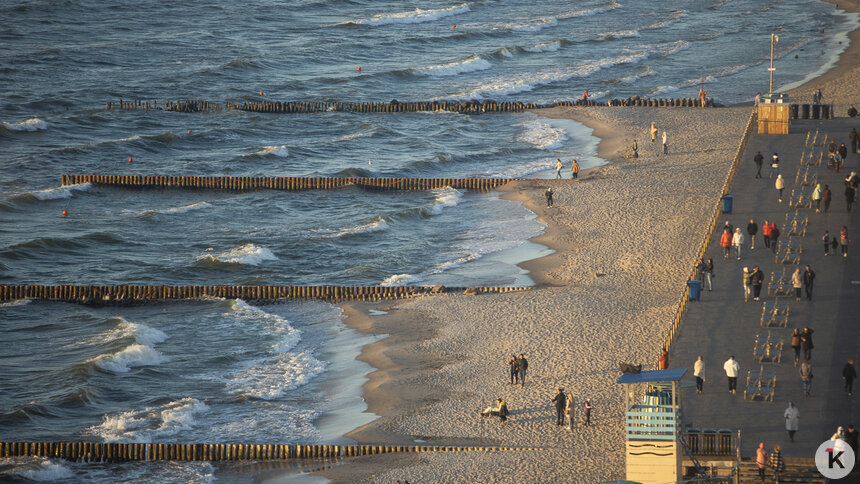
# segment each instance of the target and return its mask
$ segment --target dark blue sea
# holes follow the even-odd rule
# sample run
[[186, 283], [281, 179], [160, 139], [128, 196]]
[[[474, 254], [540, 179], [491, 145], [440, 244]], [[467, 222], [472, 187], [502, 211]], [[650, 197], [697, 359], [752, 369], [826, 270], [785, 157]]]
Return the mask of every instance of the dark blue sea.
[[[484, 100], [538, 102], [577, 99], [586, 88], [596, 100], [629, 97], [694, 97], [701, 86], [723, 105], [747, 102], [766, 87], [771, 32], [776, 33], [776, 86], [796, 85], [830, 69], [859, 20], [825, 3], [805, 0], [759, 1], [478, 1], [260, 0], [215, 3], [99, 0], [7, 0], [0, 9], [0, 284], [523, 285], [532, 282], [516, 263], [546, 253], [545, 248], [526, 241], [545, 228], [530, 211], [493, 193], [480, 194], [451, 189], [403, 193], [360, 190], [242, 193], [169, 189], [130, 190], [84, 185], [60, 187], [62, 173], [270, 176], [490, 177], [551, 177], [555, 159], [577, 158], [584, 167], [601, 165], [590, 130], [576, 123], [520, 114], [470, 116], [448, 113], [278, 115], [230, 111], [207, 114], [105, 110], [105, 102], [121, 100], [297, 101]], [[242, 300], [212, 300], [130, 307], [92, 307], [18, 300], [0, 305], [0, 440], [94, 440], [108, 442], [233, 442], [284, 443], [343, 442], [345, 432], [370, 420], [359, 394], [367, 366], [354, 360], [362, 345], [374, 340], [344, 327], [340, 308], [315, 301], [256, 307]], [[0, 460], [0, 481], [177, 482], [233, 481], [238, 470], [197, 463], [111, 466], [36, 459]]]

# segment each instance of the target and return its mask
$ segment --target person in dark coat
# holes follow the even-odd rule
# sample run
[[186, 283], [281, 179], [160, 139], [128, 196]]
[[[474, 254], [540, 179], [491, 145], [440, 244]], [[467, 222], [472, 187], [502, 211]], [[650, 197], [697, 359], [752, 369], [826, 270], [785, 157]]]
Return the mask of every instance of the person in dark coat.
[[512, 355], [508, 362], [509, 366], [510, 380], [510, 384], [514, 384], [518, 383], [519, 367], [519, 363], [516, 355]]
[[832, 200], [832, 193], [828, 185], [824, 185], [824, 187], [821, 194], [822, 198], [821, 199], [824, 204], [824, 212], [827, 213], [829, 212], [829, 207]]
[[806, 295], [806, 299], [811, 301], [814, 282], [816, 272], [812, 271], [810, 264], [805, 266], [805, 271], [803, 275], [803, 281]]
[[518, 360], [518, 367], [520, 384], [524, 387], [526, 377], [526, 373], [528, 368], [528, 362], [524, 355], [525, 354], [520, 353]]
[[758, 151], [753, 160], [755, 164], [757, 169], [756, 173], [755, 178], [762, 178], [761, 171], [763, 163], [764, 158], [760, 151]]
[[754, 250], [755, 246], [755, 237], [758, 231], [758, 226], [752, 218], [747, 225], [747, 230], [750, 240], [750, 250]]
[[773, 253], [776, 254], [779, 245], [778, 241], [780, 234], [779, 230], [775, 223], [772, 223], [769, 235], [771, 248]]
[[845, 440], [855, 453], [855, 458], [857, 457], [858, 441], [858, 434], [855, 429], [853, 424], [850, 424], [845, 432]]
[[843, 369], [842, 376], [844, 381], [846, 393], [850, 396], [853, 392], [853, 382], [857, 375], [856, 370], [853, 364], [853, 360], [849, 360], [846, 364]]
[[752, 274], [750, 276], [750, 283], [753, 288], [753, 292], [754, 300], [758, 302], [764, 278], [763, 273], [759, 267], [760, 266], [754, 266]]
[[557, 425], [561, 426], [564, 425], [564, 414], [566, 403], [566, 397], [562, 388], [559, 388], [557, 393], [553, 399], [551, 400], [555, 405], [557, 416]]
[[837, 148], [837, 153], [839, 154], [843, 161], [844, 164], [846, 159], [847, 161], [847, 155], [848, 153], [846, 145], [844, 143], [840, 143], [840, 145], [838, 149]]
[[551, 187], [548, 187], [546, 191], [545, 190], [545, 194], [547, 205], [547, 207], [552, 207], [553, 205], [553, 191]]
[[801, 341], [802, 349], [804, 353], [804, 359], [811, 360], [812, 349], [814, 348], [812, 335], [815, 331], [805, 326], [801, 334]]
[[855, 128], [852, 128], [851, 132], [849, 134], [849, 138], [851, 145], [851, 152], [853, 153], [857, 153], [858, 143], [858, 134]]
[[847, 185], [844, 192], [846, 200], [846, 208], [847, 212], [851, 212], [852, 205], [854, 201], [856, 193], [855, 189], [851, 185]]

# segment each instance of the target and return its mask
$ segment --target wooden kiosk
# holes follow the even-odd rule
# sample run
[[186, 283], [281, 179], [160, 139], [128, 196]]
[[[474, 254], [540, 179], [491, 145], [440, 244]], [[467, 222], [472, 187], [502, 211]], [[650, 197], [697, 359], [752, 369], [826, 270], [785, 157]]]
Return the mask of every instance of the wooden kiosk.
[[766, 94], [762, 96], [757, 108], [758, 134], [789, 134], [790, 106], [788, 100], [788, 96], [783, 94]]
[[681, 407], [681, 379], [686, 372], [687, 368], [679, 368], [622, 375], [616, 382], [624, 386], [625, 398], [626, 480], [645, 484], [663, 484], [682, 481], [682, 464], [683, 448], [680, 440], [683, 427]]

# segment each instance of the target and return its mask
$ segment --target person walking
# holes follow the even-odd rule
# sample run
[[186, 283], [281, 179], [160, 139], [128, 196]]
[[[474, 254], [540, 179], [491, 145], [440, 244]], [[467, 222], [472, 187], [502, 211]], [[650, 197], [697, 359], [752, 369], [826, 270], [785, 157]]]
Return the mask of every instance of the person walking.
[[849, 139], [851, 146], [851, 152], [853, 153], [857, 153], [858, 143], [858, 134], [855, 128], [852, 128], [851, 132], [849, 134]]
[[846, 211], [850, 213], [855, 198], [856, 192], [853, 186], [847, 183], [844, 193], [846, 201]]
[[781, 203], [782, 201], [782, 196], [785, 186], [785, 181], [780, 173], [779, 175], [778, 173], [775, 183], [775, 187], [778, 192], [778, 202]]
[[553, 192], [552, 187], [548, 187], [546, 191], [545, 192], [545, 196], [547, 204], [548, 209], [549, 208], [553, 206]]
[[634, 159], [638, 159], [639, 155], [638, 150], [638, 144], [637, 140], [634, 139], [632, 145], [633, 157]]
[[801, 343], [802, 345], [800, 329], [796, 328], [793, 331], [791, 338], [791, 346], [794, 351], [794, 366], [797, 367], [800, 361]]
[[656, 142], [656, 136], [658, 132], [658, 130], [654, 122], [651, 122], [650, 129], [651, 142], [653, 143]]
[[764, 158], [760, 151], [754, 156], [753, 160], [756, 166], [756, 174], [754, 178], [759, 179], [757, 178], [762, 178], [761, 171], [763, 163]]
[[721, 236], [720, 242], [720, 246], [724, 248], [724, 259], [728, 259], [732, 245], [733, 234], [725, 230]]
[[712, 279], [714, 276], [714, 261], [710, 257], [706, 263], [705, 276], [705, 280], [707, 283], [709, 293], [712, 290]]
[[814, 189], [812, 193], [811, 198], [815, 203], [816, 209], [816, 213], [820, 213], [820, 208], [822, 196], [822, 187], [819, 182]]
[[571, 171], [572, 173], [572, 179], [578, 179], [578, 174], [580, 170], [580, 167], [577, 161], [578, 160], [572, 159]]
[[739, 227], [735, 229], [735, 232], [732, 237], [732, 247], [736, 250], [736, 254], [737, 260], [741, 260], [741, 252], [742, 246], [744, 242], [744, 237]]
[[784, 460], [781, 453], [781, 447], [778, 445], [776, 445], [770, 455], [769, 459], [771, 467], [774, 472], [775, 478], [775, 483], [779, 484], [780, 480], [780, 473], [785, 470], [785, 465]]
[[854, 363], [853, 359], [849, 359], [846, 364], [843, 368], [842, 376], [844, 383], [845, 387], [845, 391], [850, 397], [853, 392], [853, 383], [857, 376], [857, 373], [853, 363]]
[[856, 458], [857, 458], [858, 442], [858, 434], [855, 429], [853, 424], [850, 424], [845, 432], [845, 440], [854, 452]]
[[789, 402], [788, 407], [784, 413], [785, 423], [785, 427], [788, 433], [791, 442], [794, 442], [794, 434], [798, 431], [799, 427], [799, 421], [800, 415], [799, 411], [793, 402]]
[[737, 377], [740, 370], [739, 364], [738, 364], [733, 355], [731, 355], [728, 360], [724, 364], [724, 369], [726, 373], [728, 380], [728, 385], [730, 393], [734, 394], [736, 393]]
[[512, 355], [508, 363], [509, 364], [510, 382], [511, 385], [518, 383], [518, 376], [519, 372], [518, 361], [516, 355]]
[[526, 375], [528, 367], [528, 362], [524, 355], [525, 354], [520, 353], [518, 360], [518, 367], [519, 379], [521, 386], [524, 386], [526, 378]]
[[757, 264], [753, 269], [753, 271], [750, 277], [750, 281], [753, 289], [753, 297], [754, 301], [759, 301], [759, 297], [760, 295], [764, 277], [763, 273]]
[[696, 361], [693, 366], [694, 371], [693, 374], [695, 378], [696, 382], [696, 394], [702, 394], [703, 388], [703, 384], [705, 380], [705, 364], [701, 355], [699, 355]]
[[840, 240], [842, 255], [845, 259], [848, 254], [848, 247], [850, 240], [848, 235], [848, 231], [847, 227], [843, 225], [840, 232]]
[[807, 397], [811, 396], [812, 384], [813, 376], [811, 360], [807, 358], [803, 362], [800, 367], [800, 375], [802, 382], [804, 394]]
[[772, 156], [771, 165], [771, 167], [769, 173], [769, 178], [773, 178], [774, 173], [775, 174], [779, 175], [779, 162], [780, 162], [778, 154], [775, 151]]
[[568, 418], [569, 426], [569, 430], [573, 431], [575, 423], [575, 404], [572, 392], [568, 396], [566, 401], [565, 412]]
[[796, 300], [798, 302], [801, 298], [801, 290], [803, 282], [803, 276], [799, 267], [797, 267], [793, 273], [791, 277], [791, 282], [794, 289]]
[[832, 193], [827, 184], [825, 184], [822, 190], [821, 195], [821, 200], [824, 205], [824, 213], [828, 213], [830, 204], [832, 200]]
[[759, 477], [762, 483], [765, 481], [765, 470], [768, 466], [768, 453], [766, 450], [764, 443], [760, 443], [758, 448], [756, 451], [756, 464], [758, 468]]
[[822, 241], [824, 246], [824, 255], [828, 257], [831, 244], [831, 238], [828, 230], [825, 230], [825, 231], [822, 237]]
[[593, 407], [593, 406], [590, 401], [590, 399], [586, 399], [586, 400], [584, 404], [584, 417], [585, 421], [584, 424], [586, 427], [590, 426], [591, 414]]
[[564, 425], [564, 413], [566, 405], [566, 397], [562, 388], [559, 388], [556, 395], [551, 401], [551, 402], [555, 403], [556, 412], [557, 420], [557, 425], [560, 426]]
[[662, 150], [663, 154], [667, 154], [668, 152], [668, 146], [667, 142], [668, 140], [668, 136], [666, 131], [663, 131], [662, 136]]
[[811, 360], [812, 350], [814, 349], [813, 338], [812, 336], [815, 331], [807, 327], [804, 327], [801, 333], [801, 344], [803, 352], [803, 357], [807, 360]]
[[810, 265], [806, 265], [805, 270], [803, 274], [803, 281], [806, 295], [806, 299], [810, 301], [812, 300], [812, 295], [814, 283], [814, 280], [816, 276]]
[[561, 179], [561, 172], [563, 168], [563, 164], [560, 159], [557, 159], [556, 166], [555, 164], [556, 174], [556, 179]]
[[749, 235], [750, 243], [750, 249], [751, 251], [755, 249], [755, 237], [758, 232], [758, 226], [755, 222], [754, 219], [750, 219], [750, 220], [747, 226], [747, 234]]
[[771, 227], [769, 221], [765, 220], [762, 227], [762, 231], [765, 247], [769, 249], [770, 247], [770, 231]]
[[742, 270], [742, 286], [744, 290], [744, 301], [748, 303], [752, 292], [751, 277], [751, 273], [746, 265]]
[[769, 233], [770, 243], [772, 252], [775, 254], [777, 253], [779, 246], [778, 240], [780, 235], [780, 231], [775, 222], [770, 225], [771, 227]]
[[847, 157], [848, 151], [846, 146], [845, 143], [840, 143], [840, 145], [837, 150], [837, 152], [840, 156], [843, 161], [843, 163], [847, 161]]

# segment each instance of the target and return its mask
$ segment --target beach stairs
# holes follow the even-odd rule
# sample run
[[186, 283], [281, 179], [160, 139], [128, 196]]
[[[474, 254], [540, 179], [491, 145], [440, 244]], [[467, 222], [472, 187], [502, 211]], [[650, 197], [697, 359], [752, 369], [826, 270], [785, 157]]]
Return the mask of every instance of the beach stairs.
[[[786, 468], [784, 472], [780, 473], [780, 483], [785, 484], [797, 483], [795, 484], [819, 483], [824, 484], [827, 480], [817, 470], [814, 459], [804, 458], [784, 458]], [[741, 461], [739, 468], [738, 483], [760, 483], [758, 469], [754, 459], [746, 459]], [[765, 484], [771, 484], [776, 483], [772, 469], [767, 468], [765, 475]]]

